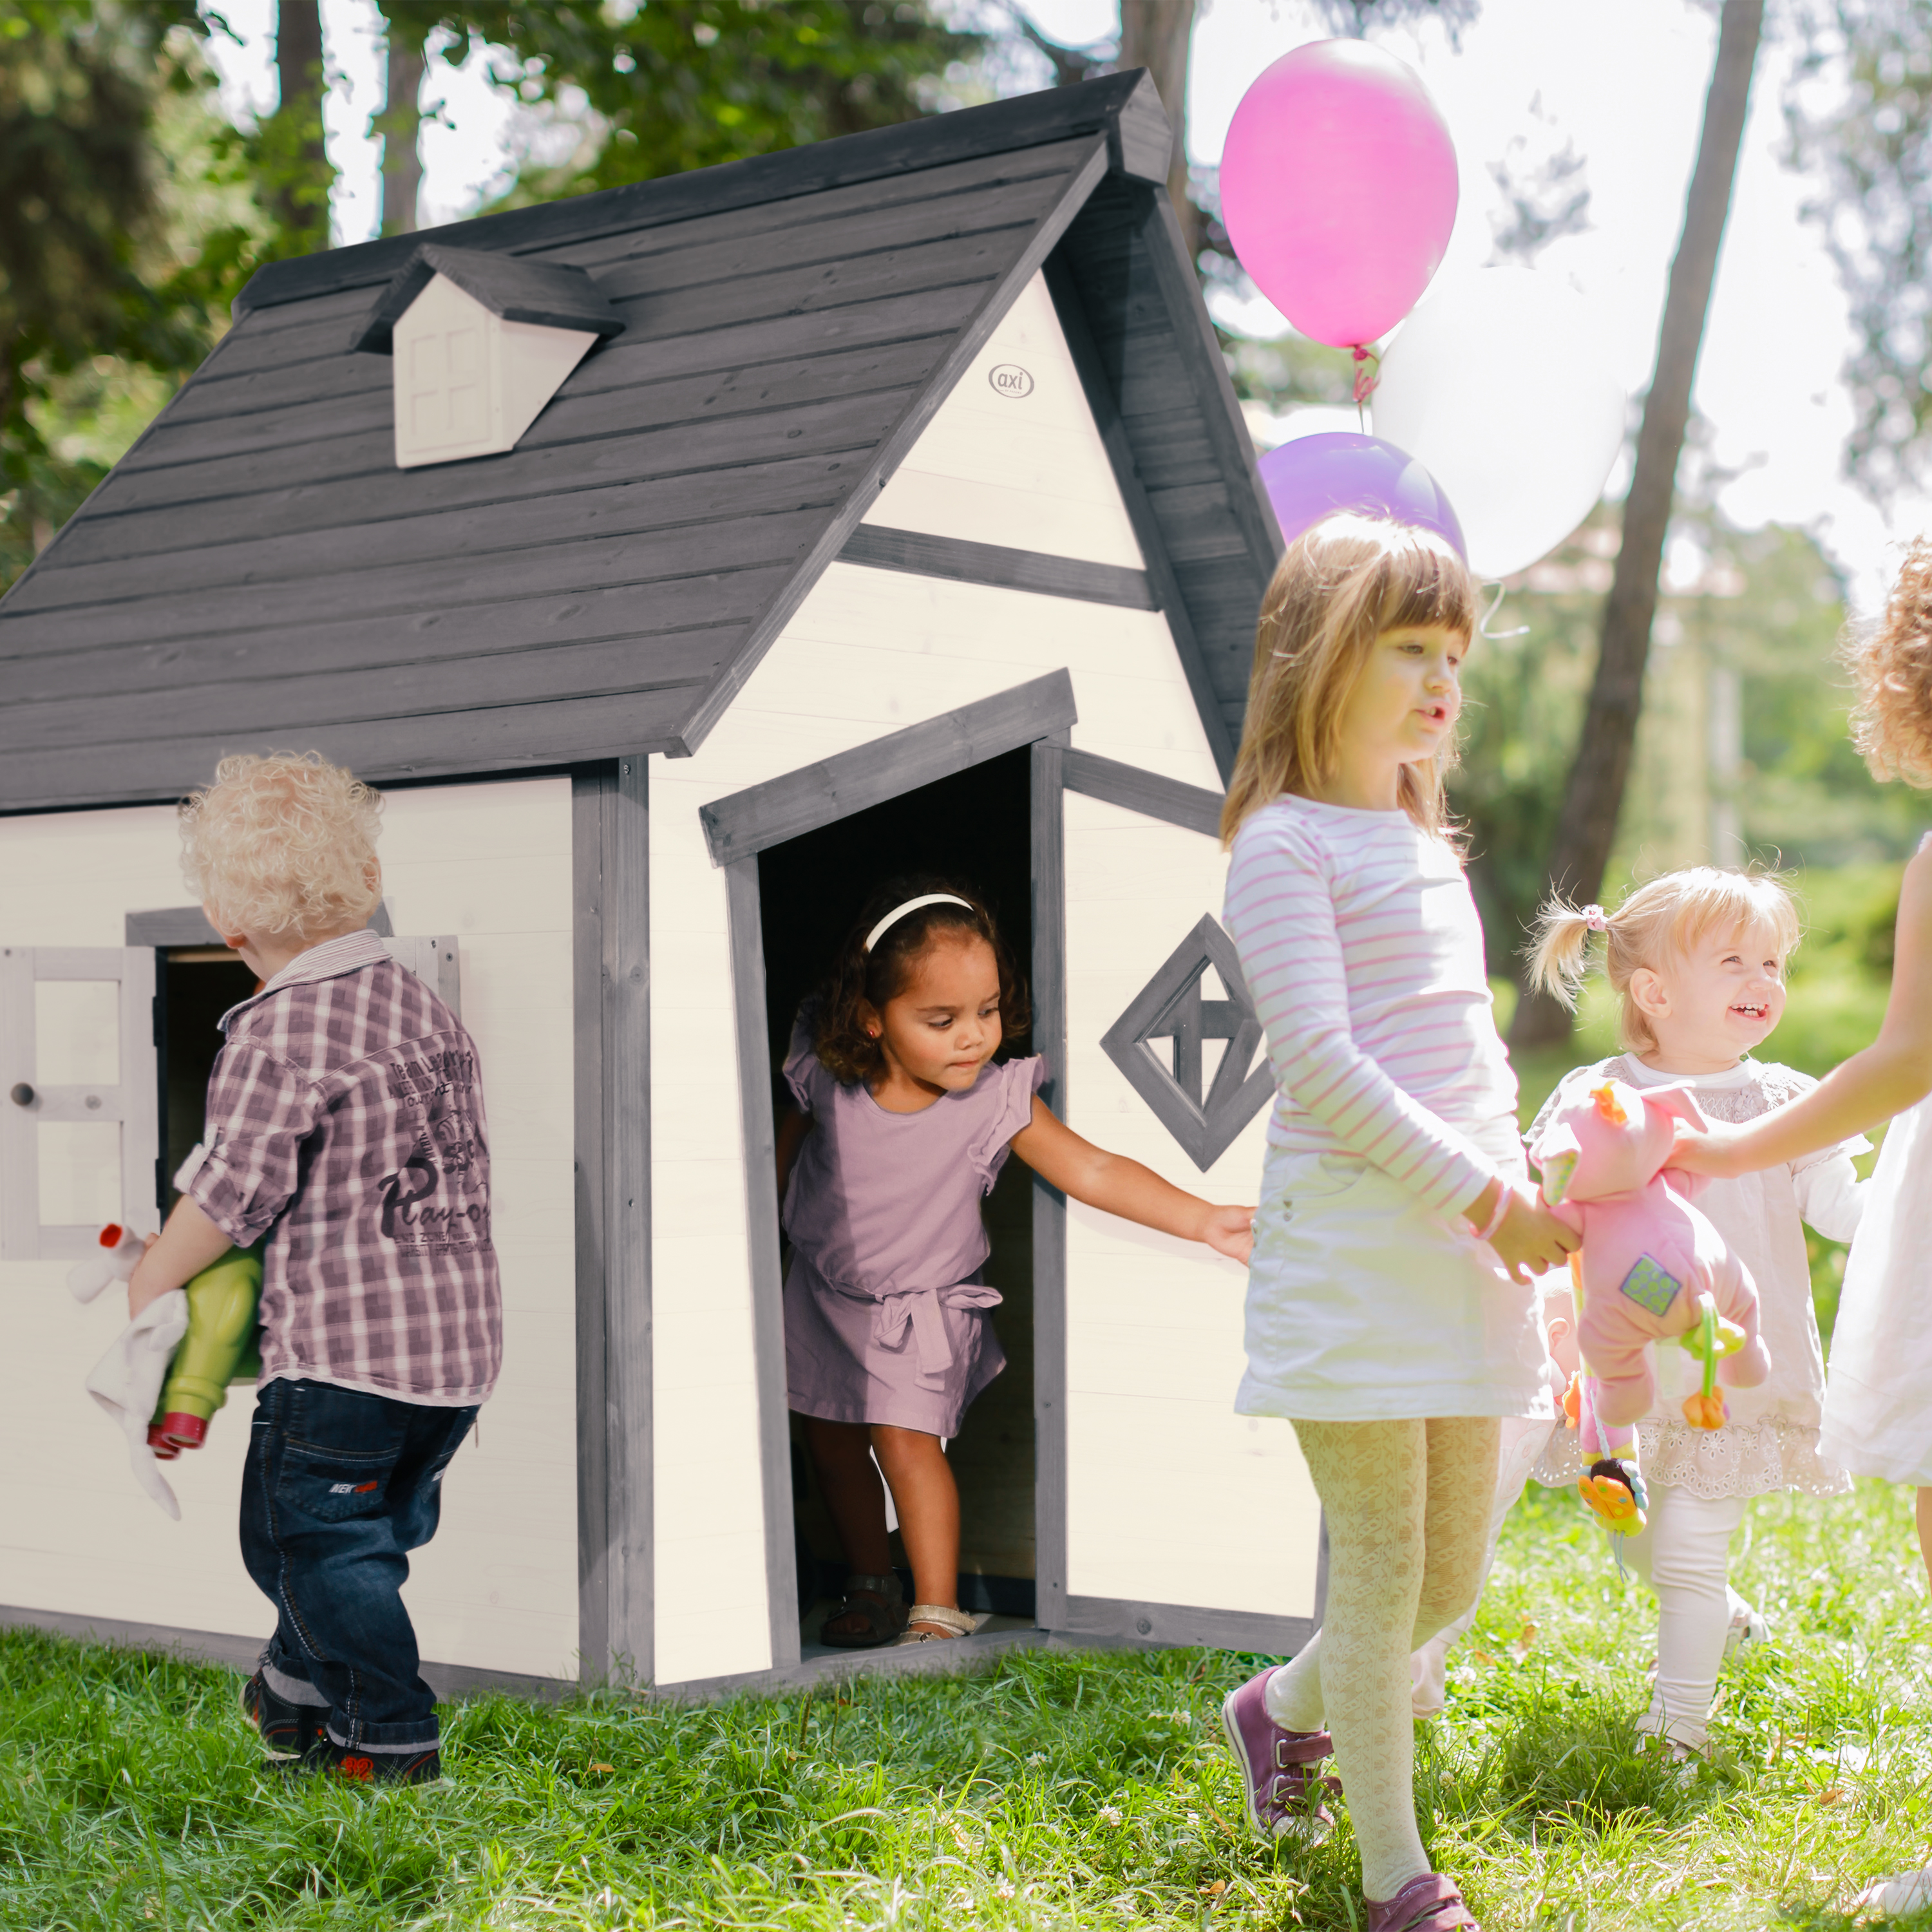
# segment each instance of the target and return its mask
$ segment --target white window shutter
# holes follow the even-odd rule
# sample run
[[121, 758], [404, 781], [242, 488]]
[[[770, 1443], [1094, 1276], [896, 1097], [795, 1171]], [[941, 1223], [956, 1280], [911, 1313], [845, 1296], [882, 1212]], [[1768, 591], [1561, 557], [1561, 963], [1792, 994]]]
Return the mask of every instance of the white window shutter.
[[158, 1064], [154, 1036], [154, 953], [152, 948], [0, 948], [0, 1259], [72, 1259], [94, 1251], [101, 1225], [116, 1220], [145, 1232], [158, 1228]]
[[461, 1014], [460, 967], [458, 944], [454, 937], [383, 936], [382, 942], [392, 958], [424, 980], [460, 1019]]

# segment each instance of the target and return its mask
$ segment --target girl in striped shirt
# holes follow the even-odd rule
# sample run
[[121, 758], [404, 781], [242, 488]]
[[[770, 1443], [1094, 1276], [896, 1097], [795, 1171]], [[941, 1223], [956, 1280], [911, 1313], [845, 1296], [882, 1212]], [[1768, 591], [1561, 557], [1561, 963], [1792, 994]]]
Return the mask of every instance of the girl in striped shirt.
[[1472, 1603], [1486, 1563], [1502, 1418], [1551, 1415], [1532, 1274], [1561, 1264], [1577, 1240], [1528, 1185], [1516, 1120], [1516, 1084], [1494, 1024], [1479, 922], [1446, 818], [1442, 783], [1461, 701], [1458, 676], [1474, 630], [1474, 590], [1461, 559], [1429, 532], [1344, 515], [1328, 519], [1290, 546], [1263, 602], [1244, 732], [1222, 822], [1233, 854], [1224, 913], [1266, 1035], [1277, 1089], [1251, 1264], [1240, 1412], [1290, 1418], [1324, 1510], [1330, 1561], [1323, 1628], [1292, 1664], [1254, 1678], [1226, 1700], [1223, 1723], [1246, 1775], [1250, 1821], [1265, 1832], [1322, 1829], [1321, 1762], [1333, 1753], [1362, 1858], [1367, 1932], [1453, 1932], [1475, 1926], [1453, 1880], [1431, 1872], [1414, 1822], [1410, 1654]]

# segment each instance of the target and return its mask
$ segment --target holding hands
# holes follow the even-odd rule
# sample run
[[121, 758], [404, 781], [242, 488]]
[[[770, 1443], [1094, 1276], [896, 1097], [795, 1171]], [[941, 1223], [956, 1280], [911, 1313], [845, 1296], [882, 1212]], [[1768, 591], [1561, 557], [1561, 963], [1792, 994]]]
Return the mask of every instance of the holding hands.
[[1562, 1265], [1581, 1244], [1581, 1235], [1548, 1208], [1539, 1192], [1526, 1183], [1513, 1183], [1499, 1178], [1492, 1181], [1464, 1211], [1465, 1216], [1494, 1250], [1514, 1282], [1526, 1286], [1534, 1275]]

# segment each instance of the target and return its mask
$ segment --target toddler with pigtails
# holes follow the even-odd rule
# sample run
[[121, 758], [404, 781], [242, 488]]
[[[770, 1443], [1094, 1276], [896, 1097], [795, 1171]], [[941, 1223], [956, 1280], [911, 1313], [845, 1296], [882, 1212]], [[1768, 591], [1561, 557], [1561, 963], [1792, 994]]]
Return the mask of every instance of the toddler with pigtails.
[[[1651, 1704], [1639, 1725], [1680, 1760], [1704, 1749], [1717, 1676], [1728, 1651], [1766, 1632], [1764, 1619], [1727, 1584], [1730, 1544], [1749, 1498], [1787, 1489], [1821, 1496], [1846, 1492], [1850, 1479], [1820, 1445], [1825, 1372], [1811, 1294], [1804, 1224], [1831, 1239], [1849, 1241], [1858, 1228], [1864, 1194], [1852, 1160], [1870, 1145], [1856, 1134], [1754, 1172], [1702, 1186], [1696, 1204], [1744, 1263], [1756, 1286], [1772, 1373], [1759, 1387], [1726, 1390], [1726, 1420], [1713, 1431], [1690, 1426], [1682, 1402], [1696, 1387], [1696, 1365], [1679, 1348], [1656, 1349], [1657, 1396], [1636, 1430], [1648, 1504], [1647, 1526], [1620, 1548], [1658, 1598], [1658, 1669]], [[1688, 1087], [1706, 1120], [1743, 1124], [1763, 1118], [1808, 1094], [1817, 1083], [1792, 1069], [1753, 1057], [1783, 1016], [1786, 964], [1801, 933], [1791, 896], [1774, 877], [1698, 867], [1664, 875], [1631, 891], [1613, 913], [1552, 902], [1540, 915], [1532, 965], [1534, 980], [1572, 1004], [1599, 935], [1603, 970], [1618, 1000], [1623, 1052], [1568, 1074], [1539, 1114], [1528, 1138], [1570, 1097], [1614, 1078], [1634, 1088]], [[1574, 1432], [1556, 1431], [1537, 1473], [1546, 1482], [1572, 1482], [1585, 1468]]]

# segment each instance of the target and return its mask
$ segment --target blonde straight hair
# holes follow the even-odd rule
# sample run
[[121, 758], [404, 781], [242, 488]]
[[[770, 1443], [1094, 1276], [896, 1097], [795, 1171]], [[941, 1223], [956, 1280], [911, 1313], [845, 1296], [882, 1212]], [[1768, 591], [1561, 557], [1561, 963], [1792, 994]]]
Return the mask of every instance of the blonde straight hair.
[[[1476, 592], [1466, 564], [1445, 540], [1426, 530], [1353, 514], [1337, 514], [1318, 523], [1288, 547], [1270, 584], [1261, 611], [1243, 736], [1221, 818], [1222, 842], [1229, 844], [1248, 814], [1288, 792], [1306, 796], [1332, 776], [1339, 760], [1340, 712], [1379, 635], [1407, 626], [1441, 626], [1468, 638], [1475, 628]], [[1454, 758], [1453, 741], [1432, 759], [1401, 767], [1399, 802], [1422, 830], [1444, 836], [1448, 824], [1442, 778]]]
[[1660, 972], [1714, 932], [1730, 932], [1761, 923], [1775, 936], [1780, 957], [1788, 958], [1802, 938], [1802, 924], [1788, 886], [1774, 874], [1697, 866], [1662, 875], [1630, 891], [1613, 914], [1595, 906], [1578, 908], [1553, 897], [1540, 912], [1529, 950], [1532, 981], [1573, 1009], [1589, 966], [1588, 944], [1594, 932], [1604, 934], [1603, 970], [1618, 1000], [1620, 1041], [1627, 1051], [1646, 1052], [1657, 1044], [1648, 1022], [1628, 994], [1632, 976], [1640, 968]]

